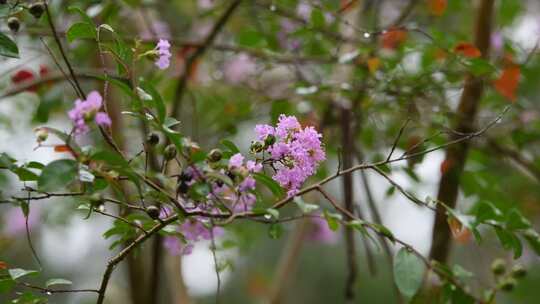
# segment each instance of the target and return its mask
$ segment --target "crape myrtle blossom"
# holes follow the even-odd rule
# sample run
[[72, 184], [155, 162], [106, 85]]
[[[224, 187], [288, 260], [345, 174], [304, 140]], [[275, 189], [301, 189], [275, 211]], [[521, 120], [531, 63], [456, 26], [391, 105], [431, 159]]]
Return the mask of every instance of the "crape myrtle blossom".
[[75, 107], [68, 112], [68, 116], [72, 121], [74, 125], [74, 130], [75, 134], [79, 135], [87, 133], [90, 129], [88, 125], [89, 122], [94, 121], [97, 125], [102, 126], [111, 126], [111, 120], [107, 113], [100, 110], [102, 106], [103, 102], [102, 98], [99, 92], [95, 91], [91, 91], [85, 100], [76, 99], [75, 103]]
[[[302, 128], [295, 116], [286, 116], [282, 114], [279, 118], [275, 128], [269, 125], [256, 125], [255, 131], [259, 140], [266, 142], [274, 142], [267, 146], [265, 151], [269, 152], [272, 158], [273, 167], [276, 171], [272, 178], [287, 190], [288, 196], [294, 196], [308, 177], [316, 173], [319, 163], [326, 158], [320, 139], [323, 136], [312, 127], [308, 127]], [[276, 140], [270, 141], [267, 140], [271, 135]]]
[[170, 59], [172, 55], [170, 51], [171, 46], [168, 40], [164, 39], [160, 39], [158, 43], [157, 42], [156, 50], [159, 57], [155, 63], [158, 68], [163, 70], [168, 68], [170, 65]]
[[[219, 237], [223, 235], [224, 231], [222, 227], [210, 227], [208, 223], [203, 222], [204, 220], [198, 217], [186, 219], [183, 223], [177, 226], [177, 231], [183, 236], [183, 240], [179, 237], [170, 235], [165, 237], [163, 241], [163, 246], [173, 255], [187, 255], [191, 254], [195, 243], [202, 240], [210, 240], [214, 237]], [[171, 208], [166, 206], [161, 209], [160, 218], [163, 219], [174, 214]]]

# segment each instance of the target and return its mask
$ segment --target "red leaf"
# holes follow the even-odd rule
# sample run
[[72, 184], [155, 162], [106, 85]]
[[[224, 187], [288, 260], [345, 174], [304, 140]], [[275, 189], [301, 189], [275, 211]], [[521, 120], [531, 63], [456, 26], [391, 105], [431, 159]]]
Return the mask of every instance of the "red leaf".
[[40, 77], [45, 77], [50, 72], [48, 67], [47, 66], [42, 64], [43, 65], [40, 65], [39, 73]]
[[447, 0], [428, 0], [428, 6], [429, 10], [432, 15], [439, 16], [443, 15], [446, 10], [447, 6]]
[[469, 58], [477, 58], [481, 56], [481, 54], [480, 50], [473, 45], [469, 43], [465, 42], [462, 42], [457, 45], [454, 49], [455, 52]]
[[8, 268], [7, 263], [6, 263], [2, 261], [0, 261], [0, 270], [6, 269]]
[[382, 47], [388, 49], [395, 49], [407, 39], [407, 31], [400, 29], [395, 28], [391, 28], [383, 34], [381, 39]]
[[518, 86], [520, 75], [520, 68], [517, 66], [510, 66], [503, 70], [499, 78], [494, 81], [493, 84], [496, 91], [503, 96], [513, 102], [515, 102], [516, 98], [516, 91]]

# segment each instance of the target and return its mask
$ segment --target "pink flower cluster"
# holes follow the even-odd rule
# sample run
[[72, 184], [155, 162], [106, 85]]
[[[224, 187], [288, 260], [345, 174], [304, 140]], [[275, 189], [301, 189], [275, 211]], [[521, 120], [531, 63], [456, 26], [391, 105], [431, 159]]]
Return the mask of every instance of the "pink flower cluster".
[[168, 40], [164, 39], [160, 39], [158, 43], [157, 44], [156, 49], [159, 56], [159, 57], [155, 63], [158, 68], [163, 70], [168, 68], [170, 64], [170, 59], [172, 55], [170, 51], [170, 46], [171, 46]]
[[100, 93], [96, 91], [91, 91], [85, 100], [76, 99], [75, 103], [75, 107], [68, 112], [68, 116], [72, 121], [74, 125], [74, 132], [78, 135], [87, 133], [90, 129], [88, 123], [92, 121], [101, 126], [111, 126], [111, 120], [107, 113], [100, 110], [102, 106], [103, 101]]
[[242, 154], [238, 153], [230, 157], [228, 165], [229, 171], [233, 173], [239, 177], [240, 181], [234, 192], [225, 190], [225, 185], [216, 190], [225, 195], [228, 200], [233, 202], [233, 210], [236, 212], [241, 212], [250, 210], [256, 202], [256, 196], [251, 191], [255, 190], [256, 182], [251, 174], [260, 172], [262, 169], [262, 164], [252, 160], [249, 160], [244, 163], [245, 158]]
[[203, 240], [210, 240], [214, 237], [218, 237], [223, 235], [224, 231], [222, 227], [215, 227], [211, 228], [207, 227], [200, 221], [196, 219], [188, 219], [178, 227], [178, 231], [183, 235], [186, 242], [182, 242], [179, 238], [172, 236], [167, 236], [164, 240], [164, 245], [172, 255], [187, 255], [191, 254], [194, 247], [194, 243]]
[[255, 130], [259, 140], [267, 142], [269, 137], [272, 136], [276, 139], [272, 144], [265, 148], [271, 155], [273, 162], [273, 167], [276, 171], [272, 178], [288, 191], [288, 196], [295, 195], [307, 178], [315, 173], [318, 166], [321, 161], [325, 160], [326, 156], [320, 138], [323, 136], [312, 127], [308, 127], [302, 128], [295, 116], [286, 116], [282, 114], [279, 118], [276, 128], [269, 125], [256, 125]]

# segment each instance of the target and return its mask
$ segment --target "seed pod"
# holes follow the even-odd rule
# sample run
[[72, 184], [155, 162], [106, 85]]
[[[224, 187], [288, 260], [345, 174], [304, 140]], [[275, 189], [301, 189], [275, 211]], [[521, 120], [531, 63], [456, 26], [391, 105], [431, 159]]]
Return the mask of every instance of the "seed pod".
[[166, 147], [164, 150], [164, 158], [167, 160], [171, 160], [175, 158], [177, 151], [175, 146], [171, 144], [167, 146]]
[[32, 4], [29, 8], [29, 12], [37, 19], [39, 19], [42, 15], [44, 12], [45, 8], [43, 3], [39, 2]]
[[7, 22], [7, 24], [10, 30], [15, 33], [19, 31], [20, 27], [20, 22], [18, 18], [16, 17], [10, 17]]
[[527, 271], [521, 264], [517, 264], [512, 267], [511, 274], [512, 277], [518, 279], [525, 277], [527, 275]]
[[250, 148], [250, 151], [253, 153], [259, 153], [263, 151], [264, 149], [265, 144], [263, 142], [259, 141], [252, 141]]
[[500, 259], [495, 259], [491, 265], [491, 269], [492, 271], [495, 275], [499, 275], [503, 274], [506, 270], [506, 264], [504, 260]]
[[188, 192], [189, 191], [189, 187], [186, 182], [182, 181], [178, 186], [177, 191], [179, 193], [184, 194]]
[[155, 220], [159, 218], [160, 212], [160, 208], [156, 206], [152, 205], [153, 206], [148, 206], [146, 209], [146, 213], [147, 213], [149, 217]]
[[517, 283], [515, 279], [511, 278], [507, 278], [502, 282], [500, 284], [500, 289], [508, 292], [513, 290]]
[[154, 132], [152, 132], [148, 134], [146, 140], [147, 144], [151, 146], [154, 146], [158, 144], [160, 139], [158, 134]]
[[268, 135], [265, 139], [264, 144], [265, 142], [265, 147], [268, 147], [273, 145], [276, 141], [276, 137], [273, 135]]
[[221, 150], [219, 149], [214, 149], [210, 151], [207, 157], [210, 162], [217, 162], [221, 160], [223, 155]]

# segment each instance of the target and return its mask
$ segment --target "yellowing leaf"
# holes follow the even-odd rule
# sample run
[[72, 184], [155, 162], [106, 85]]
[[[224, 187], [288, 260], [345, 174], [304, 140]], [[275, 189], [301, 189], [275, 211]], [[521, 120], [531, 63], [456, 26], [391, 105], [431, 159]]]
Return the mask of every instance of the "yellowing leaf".
[[373, 74], [374, 73], [377, 71], [380, 65], [380, 59], [376, 57], [372, 57], [367, 60], [367, 65], [370, 72], [371, 73]]
[[503, 70], [499, 78], [494, 81], [493, 84], [496, 91], [503, 96], [513, 102], [515, 102], [516, 98], [516, 91], [518, 86], [520, 75], [520, 68], [517, 66], [512, 66]]

